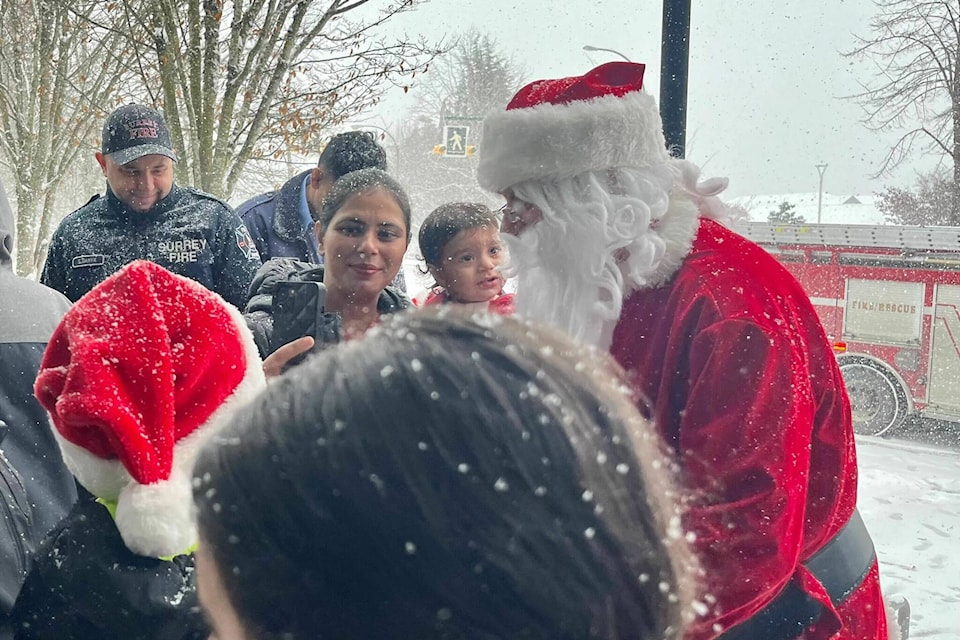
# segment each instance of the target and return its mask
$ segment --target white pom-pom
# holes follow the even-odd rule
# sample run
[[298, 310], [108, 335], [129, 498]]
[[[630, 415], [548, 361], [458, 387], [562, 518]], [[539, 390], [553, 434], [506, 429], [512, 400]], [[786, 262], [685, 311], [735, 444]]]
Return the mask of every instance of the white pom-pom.
[[116, 524], [127, 547], [136, 554], [149, 557], [171, 556], [183, 553], [197, 542], [197, 531], [192, 509], [191, 486], [185, 475], [174, 470], [169, 480], [149, 485], [131, 483], [121, 491], [117, 505]]

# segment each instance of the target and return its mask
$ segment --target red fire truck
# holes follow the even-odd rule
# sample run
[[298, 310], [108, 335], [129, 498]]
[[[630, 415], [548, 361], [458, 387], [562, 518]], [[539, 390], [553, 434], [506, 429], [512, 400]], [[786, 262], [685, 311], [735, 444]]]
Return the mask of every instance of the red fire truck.
[[877, 435], [893, 431], [914, 415], [960, 421], [960, 227], [919, 227], [819, 224], [788, 225], [754, 222], [734, 223], [734, 230], [764, 247], [795, 275], [810, 296], [834, 348], [850, 396], [856, 432]]

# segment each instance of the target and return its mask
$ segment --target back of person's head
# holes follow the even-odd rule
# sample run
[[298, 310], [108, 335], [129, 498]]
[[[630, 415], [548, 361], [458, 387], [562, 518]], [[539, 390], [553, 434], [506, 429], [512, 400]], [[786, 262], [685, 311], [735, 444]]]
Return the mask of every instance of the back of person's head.
[[319, 221], [321, 230], [325, 230], [339, 210], [351, 197], [381, 189], [387, 191], [393, 198], [401, 210], [406, 226], [409, 241], [411, 222], [411, 207], [408, 196], [398, 181], [392, 177], [383, 170], [375, 168], [366, 168], [346, 174], [338, 179], [324, 201]]
[[366, 168], [375, 168], [387, 171], [387, 158], [385, 150], [376, 140], [372, 132], [366, 131], [350, 131], [335, 135], [324, 148], [319, 158], [318, 166], [325, 169], [331, 173], [331, 178], [335, 181], [346, 174]]
[[450, 309], [397, 315], [361, 339], [325, 352], [277, 380], [222, 436], [204, 448], [194, 471], [202, 554], [211, 554], [228, 600], [251, 638], [315, 638], [319, 628], [330, 638], [457, 639], [644, 639], [680, 637], [689, 598], [689, 556], [676, 522], [668, 466], [653, 428], [641, 418], [612, 365], [558, 335], [504, 317], [488, 327]]
[[461, 232], [470, 229], [485, 227], [499, 228], [499, 223], [496, 214], [483, 204], [477, 203], [454, 202], [441, 205], [431, 212], [421, 225], [418, 236], [418, 241], [421, 254], [428, 265], [440, 266], [443, 250], [447, 243]]

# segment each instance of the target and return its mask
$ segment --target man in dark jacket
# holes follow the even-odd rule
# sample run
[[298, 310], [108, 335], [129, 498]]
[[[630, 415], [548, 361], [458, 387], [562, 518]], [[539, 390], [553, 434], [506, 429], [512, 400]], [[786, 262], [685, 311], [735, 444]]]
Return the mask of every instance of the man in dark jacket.
[[177, 159], [165, 121], [160, 113], [147, 106], [131, 104], [115, 109], [104, 125], [101, 151], [95, 155], [107, 181], [106, 196], [96, 198], [65, 218], [52, 238], [41, 281], [75, 301], [126, 264], [138, 259], [152, 261], [175, 273], [191, 278], [219, 294], [233, 305], [242, 308], [246, 301], [248, 286], [260, 263], [255, 246], [239, 216], [225, 203], [211, 195], [174, 184], [174, 163]]
[[347, 173], [371, 167], [387, 171], [386, 153], [369, 131], [349, 131], [334, 136], [321, 153], [318, 166], [291, 178], [280, 189], [257, 196], [239, 205], [236, 210], [252, 236], [262, 262], [279, 257], [289, 257], [315, 264], [323, 264], [313, 230], [314, 220], [320, 213], [323, 201], [335, 181]]
[[[27, 531], [18, 533], [16, 538], [0, 537], [0, 639], [3, 635], [4, 621], [17, 595], [30, 561], [27, 551], [67, 513], [77, 497], [74, 480], [64, 463], [46, 415], [33, 396], [33, 382], [37, 374], [46, 343], [70, 305], [69, 301], [55, 291], [14, 273], [12, 256], [15, 236], [15, 225], [12, 211], [3, 188], [0, 183], [0, 423], [6, 423], [0, 449], [22, 482], [26, 500], [21, 510], [28, 520]], [[14, 517], [13, 512], [7, 510], [2, 517]], [[20, 538], [24, 532], [28, 539]]]

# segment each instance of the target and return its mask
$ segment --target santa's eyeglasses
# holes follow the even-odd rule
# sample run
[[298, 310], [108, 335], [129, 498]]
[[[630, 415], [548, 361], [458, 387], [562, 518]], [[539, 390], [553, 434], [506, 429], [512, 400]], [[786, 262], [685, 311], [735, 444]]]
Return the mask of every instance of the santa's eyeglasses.
[[523, 213], [535, 208], [533, 204], [514, 198], [506, 203], [496, 211], [497, 216], [502, 220], [510, 224], [517, 224], [521, 222]]

